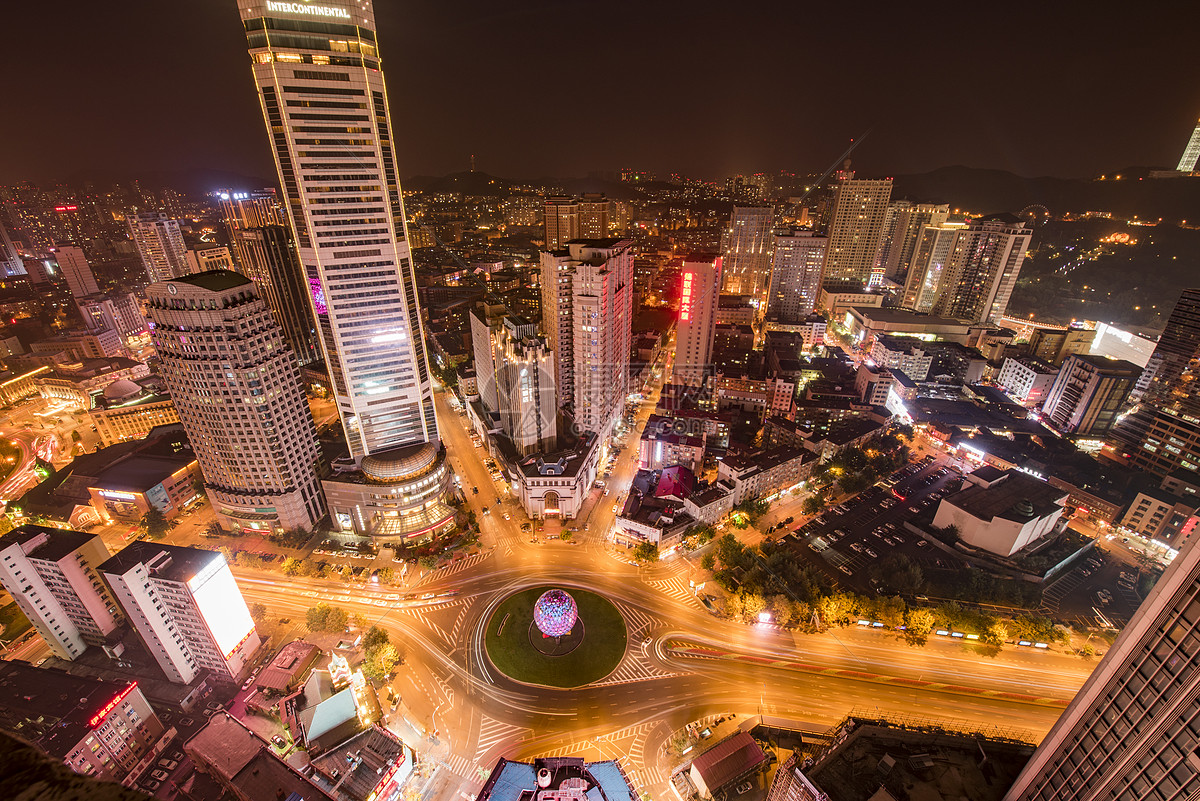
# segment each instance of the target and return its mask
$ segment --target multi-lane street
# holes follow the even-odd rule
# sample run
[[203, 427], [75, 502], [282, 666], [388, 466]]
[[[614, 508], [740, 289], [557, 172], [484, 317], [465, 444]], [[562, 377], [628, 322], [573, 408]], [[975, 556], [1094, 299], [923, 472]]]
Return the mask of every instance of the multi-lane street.
[[[295, 618], [320, 600], [339, 605], [386, 629], [407, 653], [393, 683], [404, 701], [388, 721], [400, 731], [417, 733], [420, 749], [439, 767], [427, 788], [433, 797], [448, 798], [480, 789], [485, 771], [499, 756], [528, 757], [550, 753], [622, 759], [631, 774], [653, 798], [667, 798], [666, 781], [675, 763], [664, 744], [685, 724], [714, 714], [774, 714], [828, 726], [855, 709], [869, 708], [897, 714], [965, 720], [976, 726], [1012, 727], [1040, 739], [1087, 676], [1092, 665], [1065, 654], [1009, 650], [985, 659], [957, 643], [935, 642], [914, 650], [890, 635], [855, 629], [812, 635], [719, 620], [704, 608], [688, 585], [697, 568], [684, 556], [647, 567], [635, 566], [605, 540], [612, 503], [632, 477], [634, 448], [626, 448], [613, 470], [610, 495], [594, 505], [593, 517], [571, 542], [535, 541], [519, 527], [525, 516], [491, 478], [460, 417], [437, 396], [442, 435], [471, 504], [480, 512], [485, 550], [422, 576], [403, 590], [238, 574], [247, 603], [264, 603], [276, 614]], [[613, 600], [625, 617], [629, 632], [627, 654], [612, 674], [594, 685], [569, 691], [524, 685], [500, 674], [487, 660], [482, 637], [492, 608], [512, 592], [541, 584], [586, 588]], [[716, 648], [757, 661], [697, 658], [679, 653], [686, 645]], [[653, 406], [647, 403], [639, 410], [637, 431]], [[766, 665], [771, 660], [802, 662], [804, 667]], [[918, 689], [892, 680], [923, 683]]]

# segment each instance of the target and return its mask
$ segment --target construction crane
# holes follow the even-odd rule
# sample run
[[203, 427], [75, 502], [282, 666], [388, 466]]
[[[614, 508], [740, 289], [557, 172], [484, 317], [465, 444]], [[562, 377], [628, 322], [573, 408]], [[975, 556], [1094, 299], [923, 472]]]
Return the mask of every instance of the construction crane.
[[819, 188], [823, 183], [848, 157], [853, 150], [870, 134], [872, 129], [867, 129], [869, 130], [856, 139], [851, 140], [851, 144], [827, 169], [804, 193], [792, 206], [788, 213], [794, 217], [797, 210], [812, 192]]

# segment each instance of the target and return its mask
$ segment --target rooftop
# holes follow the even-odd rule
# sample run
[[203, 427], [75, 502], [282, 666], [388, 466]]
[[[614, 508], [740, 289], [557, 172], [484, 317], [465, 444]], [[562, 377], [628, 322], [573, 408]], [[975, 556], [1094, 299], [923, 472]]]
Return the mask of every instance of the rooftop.
[[74, 676], [55, 670], [34, 667], [22, 661], [0, 662], [0, 719], [38, 721], [42, 726], [19, 732], [33, 740], [36, 733], [40, 748], [55, 756], [65, 757], [91, 727], [90, 722], [110, 701], [136, 682], [110, 682]]
[[722, 787], [762, 765], [768, 759], [762, 749], [747, 731], [739, 731], [715, 745], [692, 762], [692, 768], [703, 780], [710, 792]]
[[1107, 373], [1122, 375], [1140, 376], [1143, 369], [1134, 363], [1097, 354], [1090, 354], [1076, 353], [1069, 355], [1068, 359], [1072, 358], [1091, 365]]
[[297, 639], [284, 645], [257, 678], [257, 687], [278, 692], [285, 692], [294, 684], [302, 679], [305, 673], [320, 656], [322, 650], [312, 643]]
[[[544, 797], [586, 801], [635, 801], [636, 795], [624, 772], [616, 762], [609, 761], [588, 763], [578, 757], [539, 758], [532, 763], [516, 762], [501, 758], [491, 773], [487, 782], [477, 796], [477, 801], [538, 801]], [[539, 773], [545, 779], [545, 790], [540, 792]]]
[[138, 564], [156, 563], [149, 573], [163, 580], [186, 583], [217, 559], [225, 560], [219, 552], [141, 540], [131, 543], [100, 566], [100, 572], [115, 575], [123, 575]]
[[240, 274], [229, 270], [211, 270], [171, 279], [171, 283], [179, 283], [186, 284], [214, 292], [219, 292], [245, 285], [253, 284], [251, 280]]
[[878, 307], [852, 307], [850, 312], [866, 321], [885, 324], [899, 324], [956, 327], [965, 329], [969, 327], [969, 323], [959, 319], [940, 317], [896, 308]]
[[987, 521], [997, 518], [1022, 522], [1047, 516], [1061, 509], [1069, 493], [1017, 470], [1008, 470], [1006, 476], [988, 486], [970, 485], [942, 501], [961, 509], [979, 519]]
[[[338, 746], [312, 759], [313, 766], [323, 774], [335, 781], [341, 781], [340, 791], [360, 801], [364, 801], [375, 789], [386, 771], [393, 765], [398, 767], [398, 772], [412, 771], [415, 755], [396, 736], [382, 726], [376, 725], [347, 740]], [[346, 777], [338, 776], [348, 771], [350, 775]]]
[[44, 537], [44, 541], [26, 553], [29, 557], [41, 560], [56, 562], [91, 541], [96, 535], [75, 531], [52, 528], [29, 524], [22, 526], [7, 533], [0, 537], [0, 551], [16, 543], [24, 544], [39, 537]]

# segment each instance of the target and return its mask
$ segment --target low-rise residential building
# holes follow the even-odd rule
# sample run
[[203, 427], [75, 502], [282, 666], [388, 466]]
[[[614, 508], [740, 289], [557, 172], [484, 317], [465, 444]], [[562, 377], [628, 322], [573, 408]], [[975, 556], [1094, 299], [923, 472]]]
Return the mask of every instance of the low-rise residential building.
[[754, 414], [789, 414], [795, 394], [796, 382], [781, 376], [757, 377], [718, 374], [714, 381], [717, 400], [717, 411], [722, 412], [732, 409]]
[[704, 464], [705, 450], [705, 439], [701, 436], [691, 436], [684, 434], [662, 433], [647, 426], [643, 433], [639, 442], [639, 468], [646, 470], [658, 470], [676, 465], [681, 465], [693, 471], [699, 471]]
[[937, 528], [956, 527], [962, 541], [972, 546], [1006, 557], [1059, 530], [1066, 523], [1063, 514], [1068, 493], [1018, 470], [1003, 471], [986, 465], [969, 474], [964, 488], [940, 501], [933, 523]]
[[1177, 549], [1192, 534], [1197, 522], [1197, 510], [1200, 505], [1200, 500], [1181, 498], [1160, 487], [1139, 491], [1120, 522], [1122, 526], [1146, 538], [1166, 543]]
[[677, 544], [685, 533], [697, 524], [715, 525], [733, 509], [733, 497], [726, 488], [720, 485], [709, 486], [698, 483], [693, 472], [686, 467], [676, 466], [660, 470], [639, 470], [632, 481], [629, 493], [616, 516], [614, 524], [614, 538], [620, 545], [648, 541], [664, 548]]
[[1017, 401], [1029, 408], [1041, 405], [1059, 373], [1059, 369], [1031, 357], [1005, 358], [995, 382]]
[[767, 761], [767, 756], [759, 744], [748, 732], [739, 731], [716, 744], [693, 760], [687, 772], [688, 778], [701, 798], [714, 798], [722, 795], [722, 791], [730, 789], [758, 772]]
[[51, 757], [61, 761], [77, 773], [105, 781], [122, 782], [152, 754], [162, 739], [164, 726], [135, 682], [110, 682], [70, 675], [56, 670], [37, 668], [19, 660], [0, 663], [0, 728], [33, 744]]
[[799, 334], [802, 338], [804, 349], [809, 350], [825, 344], [825, 334], [828, 320], [822, 315], [814, 313], [794, 322], [785, 322], [768, 318], [764, 323], [763, 329], [767, 334], [774, 332]]
[[876, 292], [866, 292], [860, 289], [851, 289], [834, 285], [822, 288], [818, 298], [817, 310], [831, 320], [841, 320], [852, 308], [881, 308], [884, 300], [884, 294]]
[[804, 448], [780, 447], [747, 454], [730, 454], [718, 465], [718, 482], [729, 487], [733, 506], [751, 499], [768, 497], [793, 488], [809, 478], [818, 459], [812, 451]]
[[860, 365], [856, 376], [855, 387], [857, 394], [863, 403], [875, 407], [881, 407], [886, 406], [890, 389], [895, 382], [893, 371], [883, 367], [873, 366], [864, 361]]
[[923, 340], [913, 337], [905, 337], [882, 334], [876, 337], [871, 349], [871, 357], [878, 365], [889, 369], [902, 371], [911, 379], [918, 382], [926, 380], [933, 362], [933, 355], [923, 347]]

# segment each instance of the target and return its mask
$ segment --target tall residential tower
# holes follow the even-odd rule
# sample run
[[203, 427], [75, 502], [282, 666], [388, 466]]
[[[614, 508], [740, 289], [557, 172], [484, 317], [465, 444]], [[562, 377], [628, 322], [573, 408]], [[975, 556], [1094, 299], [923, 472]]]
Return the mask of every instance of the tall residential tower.
[[876, 269], [876, 257], [882, 240], [892, 187], [892, 179], [868, 180], [843, 177], [834, 187], [823, 280], [869, 284], [882, 277], [882, 268]]

